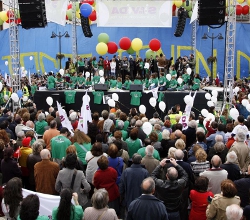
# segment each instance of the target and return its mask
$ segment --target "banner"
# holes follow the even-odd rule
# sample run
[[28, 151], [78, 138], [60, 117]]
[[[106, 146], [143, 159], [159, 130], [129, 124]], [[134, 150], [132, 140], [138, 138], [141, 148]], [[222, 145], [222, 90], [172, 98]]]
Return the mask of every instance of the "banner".
[[97, 21], [97, 26], [114, 27], [172, 27], [172, 1], [115, 1], [101, 0], [97, 2], [97, 12], [98, 16]]
[[87, 121], [92, 122], [91, 112], [89, 102], [89, 96], [87, 94], [87, 90], [85, 94], [83, 97], [83, 103], [81, 109], [81, 115], [79, 119], [78, 125], [78, 129], [85, 133], [86, 135], [88, 132], [88, 125]]
[[60, 196], [56, 196], [47, 194], [39, 193], [32, 191], [24, 189], [22, 189], [22, 193], [24, 198], [31, 194], [34, 194], [38, 196], [40, 201], [39, 215], [43, 215], [47, 216], [52, 219], [52, 212], [53, 208], [58, 207], [59, 205], [60, 200]]
[[61, 122], [63, 128], [64, 127], [68, 128], [68, 129], [71, 133], [73, 136], [74, 132], [73, 134], [73, 129], [72, 125], [67, 116], [65, 110], [63, 110], [61, 106], [58, 102], [57, 100], [57, 106]]

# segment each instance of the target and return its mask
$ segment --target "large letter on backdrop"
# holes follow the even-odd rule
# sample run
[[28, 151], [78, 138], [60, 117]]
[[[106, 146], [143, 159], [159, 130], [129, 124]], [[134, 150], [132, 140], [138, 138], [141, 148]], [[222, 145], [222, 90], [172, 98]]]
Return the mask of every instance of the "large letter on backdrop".
[[97, 3], [97, 12], [98, 16], [97, 23], [98, 26], [113, 27], [172, 27], [172, 1], [116, 1], [98, 0]]

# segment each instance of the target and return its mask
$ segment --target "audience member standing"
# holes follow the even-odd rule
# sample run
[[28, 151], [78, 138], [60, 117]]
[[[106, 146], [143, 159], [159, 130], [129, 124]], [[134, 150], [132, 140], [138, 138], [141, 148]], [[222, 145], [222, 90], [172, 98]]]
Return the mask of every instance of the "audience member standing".
[[50, 127], [48, 131], [47, 129], [44, 133], [43, 138], [44, 142], [45, 140], [46, 148], [49, 150], [51, 150], [51, 139], [54, 137], [58, 136], [60, 133], [57, 129], [57, 124], [56, 120], [52, 120], [50, 123]]

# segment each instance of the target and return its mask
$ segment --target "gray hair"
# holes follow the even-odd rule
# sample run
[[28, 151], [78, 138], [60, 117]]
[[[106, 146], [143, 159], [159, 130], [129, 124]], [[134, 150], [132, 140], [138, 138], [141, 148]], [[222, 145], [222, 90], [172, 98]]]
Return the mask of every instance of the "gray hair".
[[141, 155], [137, 153], [135, 153], [132, 157], [132, 162], [135, 164], [140, 164], [142, 159]]
[[214, 149], [216, 152], [222, 152], [225, 148], [225, 146], [223, 142], [217, 142], [216, 144], [215, 142]]
[[170, 138], [170, 134], [169, 130], [165, 129], [164, 129], [162, 133], [162, 139], [167, 140], [171, 139]]
[[110, 113], [109, 115], [109, 119], [114, 120], [115, 120], [116, 115], [114, 113]]
[[160, 124], [156, 124], [158, 123], [154, 124], [154, 130], [158, 130], [161, 131], [161, 127]]
[[174, 147], [170, 147], [168, 151], [168, 158], [174, 157], [175, 151], [178, 150]]
[[130, 126], [135, 126], [136, 124], [136, 119], [134, 118], [133, 117], [130, 121]]
[[29, 120], [29, 121], [26, 122], [26, 126], [33, 129], [34, 127], [34, 123], [33, 122]]
[[105, 121], [109, 116], [109, 112], [107, 110], [103, 110], [101, 113], [101, 114]]
[[124, 126], [124, 122], [120, 120], [119, 120], [117, 124], [117, 128], [120, 130], [122, 130]]
[[244, 142], [246, 137], [245, 133], [241, 132], [238, 132], [236, 135], [237, 141], [240, 142]]
[[201, 132], [205, 134], [205, 131], [203, 127], [198, 127], [196, 130], [196, 134], [199, 132]]
[[47, 149], [43, 149], [40, 153], [41, 158], [44, 159], [49, 159], [50, 155], [51, 155], [49, 150]]
[[226, 157], [227, 158], [227, 162], [232, 163], [234, 163], [237, 159], [237, 153], [236, 155], [235, 151], [232, 151], [228, 153]]
[[20, 139], [25, 137], [25, 135], [24, 131], [20, 131], [17, 133], [17, 137], [20, 138]]
[[153, 155], [154, 147], [152, 145], [148, 145], [145, 149], [145, 153], [149, 156], [152, 156]]
[[102, 209], [106, 207], [107, 207], [109, 199], [109, 197], [108, 193], [106, 189], [102, 188], [102, 189], [97, 190], [93, 195], [91, 199], [91, 202], [94, 208], [97, 209]]
[[173, 181], [177, 179], [178, 177], [178, 171], [173, 167], [169, 167], [171, 168], [168, 168], [167, 172], [167, 176], [170, 181]]
[[[153, 179], [151, 178], [153, 177], [149, 177], [145, 179], [144, 179], [141, 185], [141, 189], [143, 194], [152, 194], [154, 192], [155, 188], [155, 183]], [[147, 182], [146, 184], [145, 182], [146, 182]], [[145, 184], [144, 186], [144, 182]]]
[[45, 114], [44, 113], [40, 113], [38, 116], [38, 121], [46, 120], [45, 119]]
[[215, 142], [223, 142], [223, 136], [221, 135], [216, 135], [215, 138]]
[[137, 120], [135, 124], [136, 127], [141, 127], [143, 123], [141, 120]]
[[50, 128], [56, 128], [57, 124], [56, 120], [52, 120], [50, 123]]
[[35, 141], [32, 145], [32, 149], [33, 155], [39, 155], [40, 153], [43, 149], [43, 145], [41, 141]]
[[188, 127], [195, 128], [196, 130], [197, 126], [197, 122], [194, 120], [192, 120], [188, 122]]
[[181, 149], [177, 149], [174, 154], [175, 155], [175, 159], [178, 160], [182, 160], [184, 158], [184, 154], [182, 150]]
[[242, 209], [239, 205], [235, 204], [231, 204], [233, 205], [227, 206], [226, 210], [226, 214], [227, 220], [241, 220], [243, 214], [243, 210]]

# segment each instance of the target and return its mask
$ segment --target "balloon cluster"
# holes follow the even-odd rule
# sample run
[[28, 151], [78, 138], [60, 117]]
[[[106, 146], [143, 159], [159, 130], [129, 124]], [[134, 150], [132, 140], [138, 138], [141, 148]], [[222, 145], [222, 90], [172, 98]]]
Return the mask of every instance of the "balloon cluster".
[[[4, 22], [9, 23], [14, 21], [17, 24], [21, 23], [20, 15], [19, 10], [16, 15], [17, 16], [14, 16], [14, 12], [10, 10], [6, 11], [1, 11], [0, 14], [0, 25], [3, 25]], [[12, 18], [15, 17], [16, 19], [14, 20], [10, 18]]]
[[85, 17], [88, 18], [89, 18], [90, 21], [94, 21], [97, 19], [96, 10], [93, 8], [94, 2], [95, 4], [94, 0], [83, 0], [80, 2], [75, 2], [68, 4], [66, 14], [66, 20], [72, 21], [72, 4], [75, 4], [76, 12], [76, 16], [79, 20], [80, 18], [80, 14]]
[[210, 93], [206, 93], [205, 96], [205, 97], [208, 101], [207, 102], [208, 107], [211, 107], [215, 106], [216, 102], [217, 103], [218, 92], [217, 90], [213, 90], [212, 93], [212, 97]]

